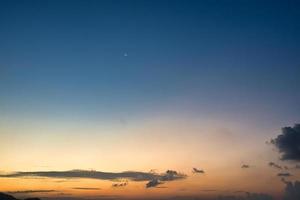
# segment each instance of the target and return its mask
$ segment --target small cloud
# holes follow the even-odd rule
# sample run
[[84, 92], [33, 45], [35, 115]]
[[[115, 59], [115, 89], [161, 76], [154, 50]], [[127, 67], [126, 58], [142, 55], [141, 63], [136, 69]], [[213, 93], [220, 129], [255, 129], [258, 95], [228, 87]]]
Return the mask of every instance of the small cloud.
[[283, 168], [281, 166], [273, 162], [269, 162], [269, 164], [267, 164], [271, 167], [275, 167], [274, 168], [282, 170], [281, 169]]
[[152, 169], [148, 172], [151, 173], [157, 173], [157, 170], [156, 169]]
[[300, 147], [299, 149], [300, 143], [300, 124], [295, 124], [294, 127], [286, 127], [282, 128], [282, 134], [278, 135], [276, 138], [271, 140], [271, 144], [275, 145], [281, 154], [281, 160], [285, 160], [300, 161]]
[[146, 184], [146, 188], [155, 187], [160, 184], [162, 184], [162, 182], [156, 179], [150, 181]]
[[128, 182], [124, 182], [122, 183], [116, 183], [112, 184], [112, 187], [124, 187], [128, 185]]
[[101, 190], [101, 188], [85, 187], [75, 187], [71, 189], [80, 190]]
[[250, 166], [246, 164], [243, 164], [241, 167], [241, 168], [246, 169], [246, 168], [250, 168]]
[[208, 192], [216, 192], [218, 190], [212, 189], [204, 189], [199, 191]]
[[278, 173], [277, 176], [284, 177], [286, 177], [293, 176], [289, 173]]
[[166, 182], [167, 181], [171, 181], [176, 180], [183, 179], [187, 177], [185, 174], [179, 173], [177, 171], [171, 170], [167, 170], [165, 173], [161, 174], [160, 174], [155, 178], [151, 180], [146, 184], [146, 188], [155, 187], [160, 184], [162, 184]]
[[156, 188], [164, 189], [169, 187], [163, 186], [157, 186]]
[[168, 170], [164, 173], [159, 175], [157, 179], [161, 181], [170, 181], [174, 180], [183, 179], [187, 177], [185, 174], [178, 173], [177, 171], [172, 170]]
[[192, 171], [194, 173], [205, 173], [204, 170], [199, 169], [195, 168], [193, 168]]

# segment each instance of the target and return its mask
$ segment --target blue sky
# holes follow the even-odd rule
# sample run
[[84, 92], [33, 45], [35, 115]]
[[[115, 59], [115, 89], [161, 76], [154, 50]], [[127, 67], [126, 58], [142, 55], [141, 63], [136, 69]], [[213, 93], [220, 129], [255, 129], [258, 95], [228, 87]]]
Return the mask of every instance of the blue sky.
[[198, 112], [202, 107], [209, 112], [254, 112], [263, 109], [279, 117], [280, 113], [299, 117], [299, 94], [296, 92], [299, 88], [300, 35], [298, 1], [218, 1], [96, 1], [6, 1], [1, 4], [1, 27], [0, 47], [2, 83], [1, 108], [6, 112], [33, 112], [41, 110], [45, 113], [67, 109], [80, 112], [101, 112], [107, 114], [120, 111], [127, 113], [158, 109], [174, 102], [175, 106]]

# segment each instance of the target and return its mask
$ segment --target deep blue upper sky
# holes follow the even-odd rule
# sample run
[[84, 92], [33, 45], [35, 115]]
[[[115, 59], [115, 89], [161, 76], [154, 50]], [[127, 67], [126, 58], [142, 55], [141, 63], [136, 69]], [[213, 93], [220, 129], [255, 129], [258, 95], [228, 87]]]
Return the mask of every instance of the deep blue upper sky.
[[3, 115], [44, 115], [87, 116], [132, 115], [142, 112], [150, 112], [164, 108], [172, 110], [185, 110], [196, 113], [238, 113], [258, 117], [273, 118], [278, 120], [299, 119], [300, 101], [300, 11], [300, 1], [228, 1], [72, 1], [0, 1], [0, 8], [0, 104], [0, 111]]

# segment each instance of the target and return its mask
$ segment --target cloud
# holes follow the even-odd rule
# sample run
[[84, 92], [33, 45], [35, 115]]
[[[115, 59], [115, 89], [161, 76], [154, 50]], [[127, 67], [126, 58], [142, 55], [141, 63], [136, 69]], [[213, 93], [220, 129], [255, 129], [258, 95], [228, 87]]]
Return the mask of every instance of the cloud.
[[36, 193], [45, 193], [56, 192], [56, 190], [21, 190], [19, 191], [8, 191], [5, 193], [14, 194], [21, 194]]
[[267, 164], [271, 167], [275, 167], [274, 168], [282, 170], [281, 169], [283, 168], [281, 166], [273, 162], [269, 162], [269, 164]]
[[152, 173], [139, 172], [133, 171], [129, 171], [117, 173], [111, 172], [107, 172], [84, 170], [70, 170], [68, 171], [43, 171], [21, 172], [16, 172], [16, 173], [0, 175], [0, 177], [8, 177], [6, 178], [13, 177], [38, 177], [59, 178], [89, 178], [94, 179], [109, 180], [124, 179], [128, 179], [134, 181], [144, 181], [151, 180], [155, 178], [159, 177], [159, 175]]
[[85, 187], [74, 187], [71, 189], [80, 190], [101, 190], [101, 188]]
[[293, 176], [289, 173], [278, 173], [277, 176], [284, 177], [286, 177]]
[[112, 187], [124, 187], [128, 185], [128, 182], [124, 182], [122, 183], [116, 183], [112, 184]]
[[155, 187], [160, 184], [162, 184], [166, 181], [171, 181], [175, 180], [182, 179], [186, 178], [187, 176], [184, 174], [179, 173], [173, 170], [168, 170], [164, 173], [159, 175], [158, 177], [151, 180], [146, 184], [146, 188]]
[[162, 184], [162, 182], [156, 179], [154, 179], [150, 181], [146, 184], [146, 188], [155, 187], [160, 184]]
[[219, 190], [211, 189], [204, 189], [199, 191], [206, 192], [215, 192]]
[[277, 136], [277, 138], [271, 140], [271, 143], [276, 146], [281, 154], [281, 160], [287, 160], [300, 161], [300, 124], [295, 124], [294, 127], [286, 127], [282, 128], [282, 134]]
[[59, 178], [87, 178], [105, 180], [111, 180], [111, 181], [120, 179], [124, 179], [134, 181], [151, 181], [155, 180], [164, 181], [170, 181], [187, 178], [188, 177], [184, 174], [179, 173], [173, 170], [168, 170], [164, 173], [160, 174], [152, 172], [139, 172], [135, 171], [115, 172], [104, 172], [92, 170], [70, 170], [68, 171], [43, 171], [21, 172], [17, 172], [9, 174], [0, 174], [0, 178], [3, 177], [7, 178], [22, 177], [36, 177]]
[[158, 180], [165, 181], [170, 181], [180, 179], [186, 178], [186, 175], [184, 174], [179, 173], [173, 170], [167, 170], [165, 173], [161, 174], [158, 178]]
[[199, 169], [195, 168], [193, 168], [192, 171], [194, 173], [205, 173], [204, 170]]
[[250, 166], [245, 164], [244, 163], [241, 167], [241, 168], [246, 169], [246, 168], [250, 168]]
[[283, 200], [299, 200], [300, 198], [300, 183], [299, 181], [295, 181], [293, 184], [293, 182], [285, 181], [286, 186], [285, 189]]

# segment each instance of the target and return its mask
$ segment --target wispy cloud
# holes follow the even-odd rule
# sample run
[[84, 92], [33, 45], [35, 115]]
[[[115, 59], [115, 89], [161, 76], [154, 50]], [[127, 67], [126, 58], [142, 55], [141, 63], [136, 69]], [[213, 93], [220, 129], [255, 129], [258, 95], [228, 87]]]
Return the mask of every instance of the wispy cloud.
[[109, 180], [124, 179], [128, 179], [134, 181], [144, 181], [151, 180], [155, 178], [159, 178], [161, 175], [153, 173], [141, 172], [132, 171], [118, 172], [120, 173], [110, 172], [93, 171], [87, 170], [71, 170], [67, 171], [43, 171], [21, 172], [17, 172], [9, 174], [4, 174], [0, 175], [0, 177], [7, 177], [5, 178], [14, 177], [38, 177], [59, 178], [89, 178], [94, 179]]
[[101, 188], [85, 187], [74, 187], [71, 189], [80, 190], [101, 190]]
[[284, 177], [286, 177], [293, 176], [289, 173], [278, 173], [277, 176]]
[[203, 189], [199, 191], [206, 192], [215, 192], [219, 190], [211, 189]]
[[21, 190], [19, 191], [6, 191], [6, 193], [15, 194], [20, 194], [35, 193], [45, 193], [56, 192], [56, 190]]
[[281, 169], [283, 168], [281, 166], [273, 162], [269, 162], [268, 166], [269, 164], [269, 166], [274, 168], [282, 170]]

